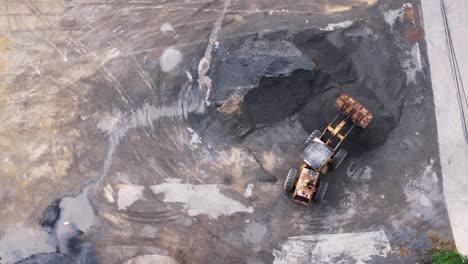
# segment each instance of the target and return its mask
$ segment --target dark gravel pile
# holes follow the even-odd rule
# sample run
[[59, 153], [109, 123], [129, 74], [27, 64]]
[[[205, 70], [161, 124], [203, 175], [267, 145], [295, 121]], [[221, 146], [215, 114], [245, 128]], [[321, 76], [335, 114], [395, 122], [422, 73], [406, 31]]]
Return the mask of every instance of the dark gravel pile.
[[[374, 120], [366, 130], [355, 128], [351, 135], [352, 140], [348, 141], [345, 146], [356, 152], [365, 151], [383, 145], [392, 129], [396, 127], [400, 119], [405, 96], [406, 80], [402, 75], [398, 48], [391, 40], [391, 35], [373, 36], [369, 25], [361, 20], [349, 28], [327, 31], [312, 29], [291, 34], [287, 32], [276, 32], [264, 36], [254, 35], [222, 43], [218, 52], [218, 62], [214, 72], [216, 89], [212, 95], [220, 108], [233, 93], [240, 94], [239, 111], [233, 114], [222, 115], [227, 128], [242, 138], [256, 129], [271, 125], [293, 115], [298, 114], [303, 128], [308, 132], [318, 129], [323, 129], [336, 113], [335, 100], [341, 93], [347, 93], [353, 96], [370, 110], [374, 116]], [[265, 49], [278, 49], [272, 56], [264, 56]], [[246, 83], [239, 87], [239, 79]], [[277, 43], [267, 45], [264, 43]]]

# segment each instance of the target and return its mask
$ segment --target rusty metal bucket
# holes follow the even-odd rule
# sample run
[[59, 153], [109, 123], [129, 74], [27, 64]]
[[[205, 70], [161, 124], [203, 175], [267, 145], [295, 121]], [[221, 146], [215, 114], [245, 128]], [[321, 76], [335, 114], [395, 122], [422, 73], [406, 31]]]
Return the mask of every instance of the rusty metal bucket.
[[357, 125], [365, 129], [372, 120], [372, 113], [366, 108], [350, 96], [346, 94], [342, 94], [337, 98], [336, 103], [337, 108], [344, 114], [349, 116], [352, 121]]

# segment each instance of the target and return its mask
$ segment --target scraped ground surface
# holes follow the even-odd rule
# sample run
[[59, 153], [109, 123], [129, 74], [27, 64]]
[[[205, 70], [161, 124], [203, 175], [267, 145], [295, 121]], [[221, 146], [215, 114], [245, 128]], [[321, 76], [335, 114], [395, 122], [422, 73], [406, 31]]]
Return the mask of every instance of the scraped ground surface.
[[[452, 236], [443, 197], [434, 108], [419, 0], [366, 1], [240, 1], [236, 0], [214, 1], [24, 1], [0, 0], [0, 116], [2, 123], [0, 130], [0, 248], [0, 263], [288, 263], [412, 263], [424, 260], [436, 241], [451, 244]], [[355, 129], [343, 146], [350, 153], [341, 167], [323, 177], [330, 184], [324, 202], [306, 207], [292, 202], [282, 188], [288, 169], [299, 165], [304, 139], [315, 129], [323, 129], [336, 112], [334, 101], [340, 93], [350, 93], [373, 112], [374, 120], [366, 130]]]

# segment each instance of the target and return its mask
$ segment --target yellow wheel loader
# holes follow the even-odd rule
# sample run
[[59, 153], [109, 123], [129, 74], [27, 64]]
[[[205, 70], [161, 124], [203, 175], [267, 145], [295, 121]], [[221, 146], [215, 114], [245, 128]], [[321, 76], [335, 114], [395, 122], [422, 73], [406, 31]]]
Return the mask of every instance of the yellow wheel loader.
[[362, 128], [366, 128], [372, 120], [372, 114], [362, 105], [350, 96], [346, 94], [341, 94], [336, 101], [336, 105], [339, 111], [335, 117], [323, 131], [316, 130], [311, 133], [304, 143], [305, 147], [301, 155], [303, 162], [299, 169], [299, 174], [297, 169], [290, 169], [287, 175], [284, 185], [284, 190], [288, 193], [292, 193], [292, 199], [296, 202], [306, 205], [310, 204], [313, 200], [318, 201], [323, 200], [328, 184], [327, 182], [321, 181], [320, 176], [327, 173], [329, 169], [337, 169], [347, 155], [346, 150], [340, 148], [340, 146], [347, 136], [356, 125]]

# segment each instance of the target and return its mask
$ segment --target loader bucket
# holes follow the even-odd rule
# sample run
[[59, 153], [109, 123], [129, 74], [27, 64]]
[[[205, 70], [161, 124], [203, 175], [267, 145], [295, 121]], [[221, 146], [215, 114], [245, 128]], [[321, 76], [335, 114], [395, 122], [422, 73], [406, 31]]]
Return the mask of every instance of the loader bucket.
[[366, 108], [350, 96], [346, 94], [342, 94], [337, 98], [336, 103], [337, 107], [343, 114], [348, 115], [353, 122], [357, 125], [365, 129], [372, 120], [372, 113]]

